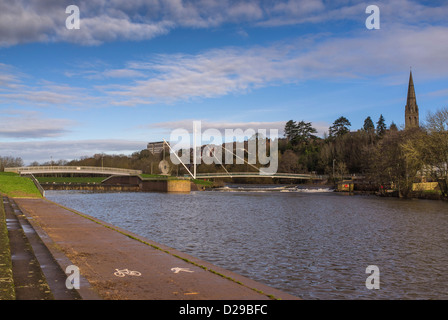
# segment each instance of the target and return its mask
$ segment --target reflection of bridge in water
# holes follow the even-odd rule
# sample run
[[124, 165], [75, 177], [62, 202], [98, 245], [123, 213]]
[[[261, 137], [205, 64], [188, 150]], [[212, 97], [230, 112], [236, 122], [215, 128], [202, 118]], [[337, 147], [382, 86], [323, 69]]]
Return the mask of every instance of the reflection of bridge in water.
[[21, 167], [5, 168], [5, 172], [14, 172], [22, 175], [39, 174], [71, 173], [88, 174], [121, 175], [138, 175], [143, 172], [140, 170], [135, 170], [118, 168], [104, 167], [75, 166], [33, 166], [31, 167]]

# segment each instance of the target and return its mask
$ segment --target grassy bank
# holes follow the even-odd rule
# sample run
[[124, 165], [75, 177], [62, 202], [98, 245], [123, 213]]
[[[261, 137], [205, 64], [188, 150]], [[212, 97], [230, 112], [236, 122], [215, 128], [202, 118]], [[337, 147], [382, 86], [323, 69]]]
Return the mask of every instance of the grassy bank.
[[36, 177], [40, 184], [45, 183], [91, 183], [100, 184], [103, 180], [107, 178], [106, 176], [102, 177]]
[[6, 220], [3, 202], [3, 198], [0, 194], [0, 300], [15, 300], [15, 294], [13, 278], [12, 271], [12, 266], [10, 250], [8, 232], [6, 224]]
[[197, 185], [203, 186], [206, 187], [213, 187], [214, 183], [213, 181], [205, 180], [195, 179], [191, 180]]
[[10, 197], [25, 197], [40, 198], [42, 197], [38, 190], [30, 178], [22, 177], [15, 173], [5, 172], [0, 172], [0, 192]]

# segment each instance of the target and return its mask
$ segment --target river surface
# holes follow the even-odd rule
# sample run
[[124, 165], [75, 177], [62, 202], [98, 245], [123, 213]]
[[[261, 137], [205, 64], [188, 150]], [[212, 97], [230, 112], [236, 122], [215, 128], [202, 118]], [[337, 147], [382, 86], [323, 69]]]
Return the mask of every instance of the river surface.
[[[408, 200], [370, 196], [350, 196], [321, 189], [256, 188], [233, 187], [212, 191], [193, 192], [188, 194], [148, 193], [97, 193], [82, 191], [46, 191], [46, 198], [120, 227], [147, 238], [174, 248], [255, 280], [305, 299], [448, 299], [448, 203], [442, 201], [420, 200]], [[379, 289], [368, 289], [365, 282], [379, 284]], [[366, 272], [366, 267], [375, 265], [379, 273]]]

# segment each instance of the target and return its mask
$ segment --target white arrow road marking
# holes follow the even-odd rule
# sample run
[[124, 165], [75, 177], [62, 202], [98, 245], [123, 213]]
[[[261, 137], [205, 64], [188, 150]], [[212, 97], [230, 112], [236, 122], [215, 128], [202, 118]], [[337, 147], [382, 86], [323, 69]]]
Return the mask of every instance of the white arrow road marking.
[[180, 271], [189, 272], [191, 273], [195, 271], [191, 271], [189, 268], [185, 268], [175, 267], [170, 269], [172, 270], [170, 271], [173, 271], [175, 273], [179, 273]]

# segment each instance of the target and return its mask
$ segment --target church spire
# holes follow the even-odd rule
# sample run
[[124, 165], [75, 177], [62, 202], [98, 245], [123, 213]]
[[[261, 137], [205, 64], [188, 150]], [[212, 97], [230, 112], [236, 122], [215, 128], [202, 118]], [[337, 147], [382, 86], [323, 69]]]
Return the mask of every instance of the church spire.
[[410, 72], [410, 75], [408, 89], [407, 104], [409, 105], [415, 101], [416, 104], [416, 98], [415, 91], [412, 74], [412, 69]]
[[407, 99], [407, 103], [405, 109], [405, 127], [406, 129], [419, 126], [419, 113], [418, 106], [416, 101], [416, 97], [413, 79], [412, 73], [412, 69], [410, 72]]

